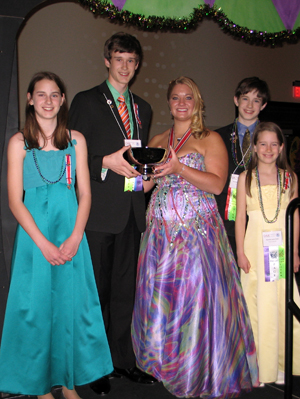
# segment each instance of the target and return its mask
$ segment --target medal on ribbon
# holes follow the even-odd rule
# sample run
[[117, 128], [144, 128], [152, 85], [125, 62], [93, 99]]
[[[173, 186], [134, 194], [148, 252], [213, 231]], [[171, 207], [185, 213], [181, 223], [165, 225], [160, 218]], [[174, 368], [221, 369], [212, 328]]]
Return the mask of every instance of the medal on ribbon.
[[138, 176], [134, 178], [129, 178], [125, 177], [124, 191], [142, 191], [143, 187], [142, 178], [142, 176]]
[[236, 217], [236, 204], [237, 186], [239, 175], [235, 174], [231, 175], [230, 183], [228, 189], [226, 201], [225, 212], [225, 220], [235, 221]]
[[65, 158], [66, 168], [66, 176], [67, 186], [69, 190], [71, 187], [72, 180], [71, 173], [71, 154], [66, 154]]
[[134, 110], [136, 118], [137, 121], [140, 127], [141, 128], [142, 128], [142, 124], [140, 119], [139, 116], [138, 108], [138, 104], [135, 103], [134, 106]]
[[282, 233], [279, 229], [278, 231], [267, 231], [262, 233], [263, 243], [264, 258], [265, 278], [265, 282], [273, 282], [286, 277], [285, 268], [285, 249], [283, 244]]

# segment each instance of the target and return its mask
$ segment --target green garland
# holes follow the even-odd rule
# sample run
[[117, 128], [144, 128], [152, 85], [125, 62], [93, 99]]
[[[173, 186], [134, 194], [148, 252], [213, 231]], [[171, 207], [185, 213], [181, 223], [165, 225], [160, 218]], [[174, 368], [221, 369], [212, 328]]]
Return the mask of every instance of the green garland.
[[283, 42], [292, 43], [297, 43], [300, 33], [300, 27], [294, 30], [285, 30], [278, 32], [270, 33], [253, 30], [240, 26], [229, 20], [223, 12], [221, 8], [211, 7], [206, 4], [194, 9], [189, 18], [167, 18], [155, 16], [146, 17], [143, 15], [135, 14], [126, 10], [120, 11], [112, 4], [105, 0], [79, 0], [77, 1], [86, 7], [97, 16], [106, 16], [113, 22], [128, 25], [132, 25], [143, 30], [156, 31], [186, 32], [197, 29], [198, 23], [205, 17], [216, 21], [224, 32], [232, 35], [237, 39], [242, 40], [249, 44], [275, 47], [283, 44]]

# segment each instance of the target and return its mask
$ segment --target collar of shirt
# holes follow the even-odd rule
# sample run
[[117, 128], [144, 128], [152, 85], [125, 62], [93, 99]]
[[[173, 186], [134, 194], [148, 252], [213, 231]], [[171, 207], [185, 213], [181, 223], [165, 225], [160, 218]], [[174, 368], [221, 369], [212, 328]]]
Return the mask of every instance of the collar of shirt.
[[240, 122], [238, 120], [237, 123], [237, 127], [239, 139], [240, 144], [241, 143], [243, 142], [243, 138], [245, 133], [247, 129], [250, 131], [250, 137], [252, 137], [252, 135], [258, 122], [259, 121], [255, 121], [252, 125], [248, 126], [246, 126]]
[[[118, 98], [121, 94], [116, 90], [108, 80], [106, 80], [107, 85], [112, 95], [116, 105], [119, 106], [119, 103]], [[127, 88], [125, 92], [122, 95], [124, 96], [126, 104], [128, 109], [131, 109], [131, 106], [129, 93], [129, 89]]]

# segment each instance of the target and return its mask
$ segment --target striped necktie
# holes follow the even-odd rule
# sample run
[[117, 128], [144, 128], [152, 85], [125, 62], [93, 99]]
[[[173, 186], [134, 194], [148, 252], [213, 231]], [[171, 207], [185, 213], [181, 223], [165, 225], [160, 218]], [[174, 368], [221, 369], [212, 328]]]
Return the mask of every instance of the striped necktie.
[[122, 95], [118, 97], [119, 104], [118, 111], [119, 113], [125, 129], [128, 139], [131, 139], [130, 123], [128, 109], [126, 105], [125, 99], [123, 95]]

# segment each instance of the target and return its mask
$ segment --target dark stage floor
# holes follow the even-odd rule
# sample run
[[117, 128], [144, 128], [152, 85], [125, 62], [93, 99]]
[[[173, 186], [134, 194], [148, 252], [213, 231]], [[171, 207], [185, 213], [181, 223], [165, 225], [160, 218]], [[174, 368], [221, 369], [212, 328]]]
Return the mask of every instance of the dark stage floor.
[[[79, 395], [82, 399], [175, 399], [177, 398], [168, 392], [160, 382], [152, 386], [134, 383], [123, 377], [121, 378], [115, 378], [110, 380], [111, 384], [111, 390], [108, 395], [100, 396], [94, 393], [87, 385], [76, 388]], [[239, 396], [245, 399], [284, 399], [284, 386], [281, 386], [273, 384], [267, 384], [262, 388], [255, 388], [252, 392]], [[300, 399], [300, 377], [293, 377], [293, 399]], [[34, 396], [14, 396], [12, 395], [3, 397], [0, 393], [0, 398], [7, 399], [38, 399]], [[61, 390], [58, 388], [53, 391], [53, 395], [55, 399], [62, 399], [60, 394]], [[300, 273], [296, 274], [299, 290], [300, 292]]]
[[[176, 397], [170, 394], [160, 382], [152, 386], [134, 383], [123, 377], [119, 379], [115, 378], [110, 380], [112, 389], [108, 395], [100, 396], [96, 394], [90, 389], [88, 385], [79, 387], [77, 387], [77, 391], [82, 399], [160, 399], [175, 399]], [[281, 386], [273, 384], [266, 384], [264, 388], [255, 388], [252, 392], [239, 396], [245, 399], [284, 399], [284, 386]], [[293, 399], [300, 399], [300, 377], [293, 377]], [[38, 399], [33, 396], [13, 396], [15, 395], [6, 396], [0, 393], [0, 398], [7, 399]], [[57, 399], [61, 399], [60, 390], [59, 388], [53, 391], [53, 396]], [[300, 271], [296, 276], [298, 285], [300, 292]]]
[[[160, 382], [152, 386], [134, 383], [124, 378], [110, 380], [112, 388], [110, 394], [103, 396], [96, 395], [88, 386], [77, 387], [77, 391], [82, 399], [151, 399], [175, 399], [175, 396], [171, 395], [163, 386]], [[284, 386], [280, 386], [273, 384], [266, 384], [264, 388], [255, 388], [252, 392], [239, 396], [245, 399], [284, 399]], [[293, 386], [293, 399], [300, 399], [300, 377], [294, 377]], [[60, 399], [60, 390], [58, 389], [53, 391], [54, 399]], [[15, 398], [21, 399], [35, 399], [36, 397], [15, 396]], [[9, 399], [14, 398], [11, 395]]]

